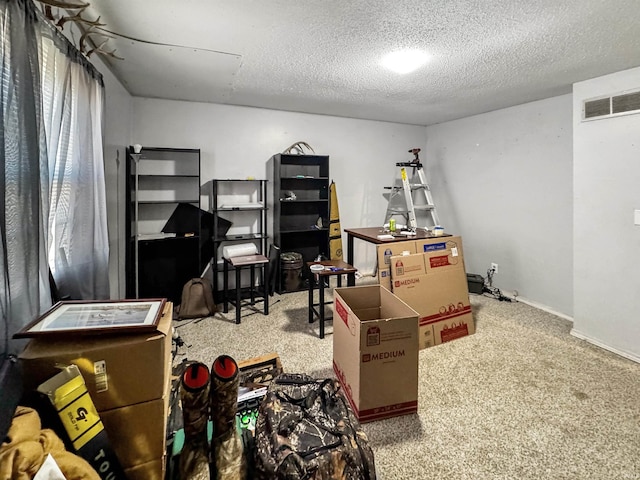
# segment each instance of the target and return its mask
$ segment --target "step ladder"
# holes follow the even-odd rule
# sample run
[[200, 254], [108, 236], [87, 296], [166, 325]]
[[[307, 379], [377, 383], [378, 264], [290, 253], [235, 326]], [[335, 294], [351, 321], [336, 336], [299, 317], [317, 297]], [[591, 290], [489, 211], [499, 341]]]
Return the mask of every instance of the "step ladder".
[[435, 226], [440, 224], [436, 209], [422, 164], [418, 162], [401, 162], [395, 164], [400, 170], [400, 179], [396, 178], [393, 186], [384, 188], [390, 191], [388, 205], [385, 217], [384, 224], [388, 225], [390, 219], [394, 218], [397, 225], [405, 225], [408, 230], [415, 232], [419, 227], [429, 231]]

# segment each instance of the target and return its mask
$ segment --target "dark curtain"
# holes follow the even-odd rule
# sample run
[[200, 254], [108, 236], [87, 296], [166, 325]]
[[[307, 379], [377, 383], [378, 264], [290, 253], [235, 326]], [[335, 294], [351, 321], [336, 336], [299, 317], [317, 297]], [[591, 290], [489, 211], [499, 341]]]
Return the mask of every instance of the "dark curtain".
[[0, 291], [2, 357], [17, 353], [22, 345], [10, 338], [14, 333], [39, 315], [51, 305], [48, 277], [47, 247], [46, 234], [48, 227], [48, 163], [41, 105], [41, 84], [38, 51], [40, 40], [37, 12], [31, 0], [0, 0], [0, 59], [0, 113], [2, 121], [0, 144], [0, 183], [2, 190], [0, 197], [0, 264], [2, 271], [2, 287]]

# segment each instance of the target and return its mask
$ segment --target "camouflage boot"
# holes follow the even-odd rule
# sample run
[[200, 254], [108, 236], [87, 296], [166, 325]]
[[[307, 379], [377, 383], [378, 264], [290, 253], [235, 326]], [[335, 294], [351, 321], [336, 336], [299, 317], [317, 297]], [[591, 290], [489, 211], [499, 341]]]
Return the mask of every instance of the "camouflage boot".
[[207, 426], [209, 415], [210, 375], [207, 366], [201, 363], [193, 363], [186, 368], [181, 377], [181, 398], [184, 426], [185, 441], [179, 458], [179, 480], [210, 480], [209, 457], [209, 450], [207, 434]]
[[236, 426], [237, 400], [239, 384], [238, 366], [234, 359], [226, 355], [222, 355], [215, 360], [211, 369], [212, 376], [211, 385], [211, 415], [213, 424], [212, 453], [212, 462], [215, 467], [215, 479], [220, 480], [243, 480], [246, 475], [246, 462], [244, 456], [242, 440]]

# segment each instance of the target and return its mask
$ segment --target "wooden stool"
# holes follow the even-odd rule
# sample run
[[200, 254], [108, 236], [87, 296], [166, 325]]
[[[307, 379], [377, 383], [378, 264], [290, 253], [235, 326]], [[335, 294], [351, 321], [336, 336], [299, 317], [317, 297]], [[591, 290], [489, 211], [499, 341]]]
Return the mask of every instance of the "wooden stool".
[[[324, 306], [334, 302], [325, 302], [325, 279], [328, 282], [331, 276], [337, 276], [338, 287], [342, 287], [342, 275], [347, 275], [348, 285], [355, 285], [355, 273], [358, 271], [353, 266], [341, 260], [325, 260], [321, 261], [306, 262], [310, 270], [309, 287], [309, 306], [308, 304], [309, 323], [313, 323], [317, 315], [320, 321], [320, 338], [324, 338], [325, 332], [325, 320], [330, 320], [331, 318], [325, 319]], [[314, 304], [313, 293], [316, 276], [316, 274], [319, 288], [319, 302]], [[310, 269], [314, 265], [321, 265], [325, 269], [317, 271]], [[317, 305], [318, 310], [314, 309]]]
[[[269, 259], [263, 255], [258, 254], [233, 257], [224, 260], [224, 313], [228, 313], [228, 303], [234, 304], [236, 311], [236, 324], [241, 323], [240, 309], [242, 305], [241, 292], [241, 272], [243, 268], [250, 267], [250, 305], [256, 304], [255, 275], [255, 270], [256, 266], [262, 266], [262, 295], [257, 294], [263, 298], [264, 306], [264, 315], [268, 315], [268, 311], [269, 303], [268, 299], [269, 295], [269, 276], [268, 271]], [[236, 291], [235, 300], [230, 299], [228, 295], [228, 279], [229, 265], [235, 269], [235, 289]]]

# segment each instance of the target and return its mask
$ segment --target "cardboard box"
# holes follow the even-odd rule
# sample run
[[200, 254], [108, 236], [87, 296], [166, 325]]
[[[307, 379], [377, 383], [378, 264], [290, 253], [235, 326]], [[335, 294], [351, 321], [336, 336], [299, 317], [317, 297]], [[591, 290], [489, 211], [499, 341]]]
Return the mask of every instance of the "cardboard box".
[[463, 258], [462, 240], [460, 236], [451, 236], [447, 237], [435, 237], [427, 239], [415, 240], [416, 248], [416, 253], [431, 253], [448, 251], [447, 255], [454, 255]]
[[164, 455], [166, 451], [167, 423], [169, 408], [169, 392], [163, 398], [137, 404], [100, 412], [103, 424], [117, 456], [121, 464], [125, 469], [150, 462]]
[[419, 266], [422, 259], [424, 269], [412, 268], [412, 275], [408, 275], [400, 269], [391, 269], [393, 292], [419, 313], [419, 347], [423, 349], [475, 333], [468, 292], [467, 280], [462, 252], [462, 242], [460, 237], [447, 237], [416, 241], [417, 249], [424, 252], [406, 257], [392, 257], [391, 262], [401, 261], [403, 265]]
[[382, 269], [378, 268], [378, 283], [383, 287], [389, 290], [391, 290], [392, 289], [391, 284], [391, 275], [390, 268], [388, 268]]
[[283, 369], [279, 355], [274, 352], [258, 357], [248, 359], [238, 362], [238, 366], [240, 378], [240, 385], [248, 383], [253, 383], [268, 386], [275, 377], [283, 373]]
[[369, 285], [334, 289], [333, 369], [358, 420], [366, 422], [417, 412], [418, 372], [418, 316], [414, 310], [385, 288], [378, 285]]
[[171, 358], [172, 329], [172, 304], [167, 302], [156, 331], [148, 333], [91, 336], [85, 335], [59, 339], [41, 337], [32, 339], [19, 356], [22, 365], [25, 391], [35, 390], [38, 385], [57, 374], [60, 370], [59, 366], [77, 365], [81, 372], [92, 400], [99, 412], [162, 398], [169, 387]]
[[425, 255], [421, 254], [392, 256], [390, 260], [390, 267], [391, 277], [394, 279], [406, 278], [426, 274], [425, 265]]
[[[417, 311], [420, 307], [420, 338], [424, 343], [424, 348], [454, 340], [475, 333], [475, 329], [467, 287], [466, 275], [464, 271], [449, 270], [445, 272], [427, 275], [427, 289], [423, 293], [422, 304], [418, 307], [413, 306]], [[430, 337], [434, 340], [428, 345]], [[402, 299], [402, 293], [398, 294]]]
[[165, 480], [166, 462], [166, 457], [164, 456], [146, 463], [137, 465], [133, 467], [126, 468], [125, 473], [128, 480]]
[[377, 245], [376, 249], [377, 251], [377, 262], [379, 271], [390, 268], [390, 258], [393, 256], [402, 255], [405, 251], [409, 254], [413, 254], [417, 253], [415, 240], [411, 240], [411, 241], [395, 242]]

